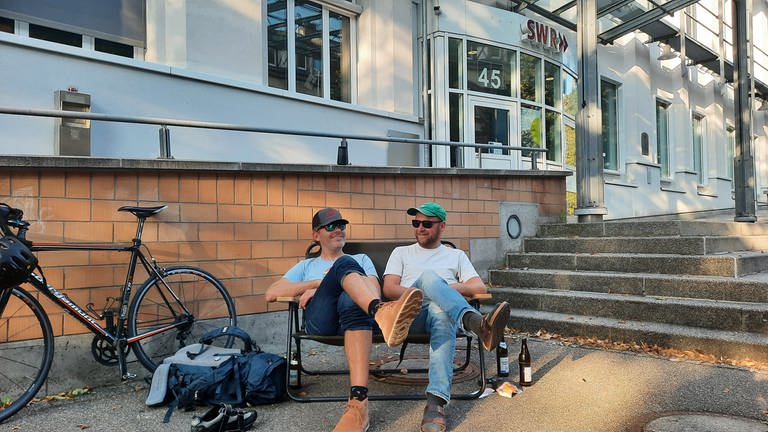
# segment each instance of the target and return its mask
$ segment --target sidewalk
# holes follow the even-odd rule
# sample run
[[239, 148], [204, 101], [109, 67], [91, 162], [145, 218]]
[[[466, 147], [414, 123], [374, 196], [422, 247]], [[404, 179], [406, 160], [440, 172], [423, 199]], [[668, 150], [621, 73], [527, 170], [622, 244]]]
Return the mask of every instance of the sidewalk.
[[[529, 348], [533, 358], [534, 384], [512, 398], [507, 398], [494, 394], [476, 401], [453, 401], [448, 408], [448, 431], [580, 431], [611, 432], [615, 431], [698, 432], [725, 431], [768, 432], [768, 373], [696, 362], [678, 361], [641, 354], [567, 346], [553, 340], [529, 339]], [[0, 426], [0, 431], [189, 431], [192, 416], [204, 412], [203, 407], [194, 412], [176, 411], [169, 424], [161, 424], [165, 408], [148, 408], [143, 404], [149, 388], [143, 381], [97, 388], [91, 393], [72, 400], [40, 403], [27, 408]], [[281, 404], [255, 407], [259, 417], [252, 430], [313, 432], [331, 430], [343, 409], [343, 403], [307, 403], [285, 402]], [[371, 405], [372, 424], [370, 432], [418, 431], [423, 405], [422, 401], [373, 401]], [[510, 347], [513, 367], [511, 381], [516, 384], [516, 355], [520, 342], [519, 337], [512, 337]], [[329, 383], [309, 378], [308, 391], [319, 391]], [[487, 360], [489, 373], [495, 372], [495, 359], [491, 354]], [[331, 386], [344, 387], [343, 381]]]

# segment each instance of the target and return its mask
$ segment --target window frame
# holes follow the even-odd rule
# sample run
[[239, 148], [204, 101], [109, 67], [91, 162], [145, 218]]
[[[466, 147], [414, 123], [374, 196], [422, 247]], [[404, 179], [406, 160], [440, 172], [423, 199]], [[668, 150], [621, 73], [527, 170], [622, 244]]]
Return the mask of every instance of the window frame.
[[706, 180], [705, 174], [706, 164], [705, 154], [706, 148], [706, 117], [698, 112], [693, 111], [691, 115], [691, 133], [692, 143], [691, 152], [693, 165], [692, 166], [693, 171], [696, 172], [698, 185], [702, 186], [706, 184], [705, 180]]
[[[601, 121], [602, 126], [601, 135], [604, 170], [609, 171], [616, 172], [620, 171], [619, 163], [620, 157], [619, 153], [620, 147], [618, 143], [619, 139], [621, 126], [619, 109], [621, 105], [620, 101], [621, 95], [621, 84], [617, 82], [601, 76], [600, 79], [600, 99]], [[615, 90], [613, 108], [612, 112], [604, 107], [604, 91], [606, 88], [606, 84]], [[613, 133], [606, 133], [606, 114], [610, 112], [614, 120]]]
[[[656, 119], [656, 153], [655, 162], [659, 165], [661, 180], [667, 180], [671, 178], [671, 170], [669, 140], [669, 119], [670, 121], [669, 110], [671, 105], [667, 100], [655, 99]], [[660, 116], [661, 112], [664, 114], [663, 118], [664, 122], [662, 131], [661, 127]]]
[[[272, 54], [273, 50], [270, 44], [269, 20], [267, 15], [269, 11], [267, 2], [265, 2], [264, 15], [265, 28], [264, 47], [265, 86], [272, 89], [284, 90], [298, 96], [349, 104], [357, 104], [357, 20], [359, 12], [353, 8], [342, 7], [334, 2], [326, 0], [307, 0], [322, 9], [321, 15], [322, 25], [322, 70], [320, 74], [322, 81], [322, 94], [318, 96], [298, 91], [297, 70], [299, 66], [296, 53], [296, 17], [295, 0], [285, 0], [286, 5], [287, 73], [287, 88], [276, 86], [270, 83], [269, 66], [273, 63], [271, 59], [277, 56]], [[331, 98], [331, 72], [330, 27], [331, 13], [342, 16], [349, 20], [349, 40], [345, 43], [349, 51], [349, 81], [347, 90], [342, 90], [341, 94], [347, 93], [350, 100], [336, 99]]]

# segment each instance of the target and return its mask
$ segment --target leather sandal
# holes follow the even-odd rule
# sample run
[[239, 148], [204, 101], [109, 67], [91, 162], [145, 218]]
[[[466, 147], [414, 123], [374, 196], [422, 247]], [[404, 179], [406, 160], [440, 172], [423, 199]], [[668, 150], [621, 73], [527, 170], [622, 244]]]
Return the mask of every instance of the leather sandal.
[[445, 407], [437, 404], [427, 403], [424, 412], [420, 428], [421, 432], [444, 432], [446, 428]]

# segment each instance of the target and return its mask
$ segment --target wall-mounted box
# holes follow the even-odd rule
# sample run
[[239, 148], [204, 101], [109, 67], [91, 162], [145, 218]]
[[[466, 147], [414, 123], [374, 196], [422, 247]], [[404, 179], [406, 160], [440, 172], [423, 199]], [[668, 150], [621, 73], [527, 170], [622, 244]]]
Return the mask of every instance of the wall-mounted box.
[[[91, 152], [90, 145], [90, 120], [86, 119], [68, 118], [61, 118], [55, 130], [55, 154], [65, 156], [90, 156]], [[55, 91], [55, 104], [57, 109], [65, 111], [84, 112], [90, 112], [91, 106], [90, 95], [71, 91]]]

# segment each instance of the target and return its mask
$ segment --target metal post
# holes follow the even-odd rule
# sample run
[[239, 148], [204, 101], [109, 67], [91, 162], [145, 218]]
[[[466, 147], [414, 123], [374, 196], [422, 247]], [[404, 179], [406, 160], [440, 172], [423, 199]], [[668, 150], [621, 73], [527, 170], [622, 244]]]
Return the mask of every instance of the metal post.
[[161, 125], [159, 132], [160, 159], [173, 159], [171, 154], [170, 139], [170, 131], [166, 125]]
[[577, 205], [575, 212], [579, 222], [599, 222], [607, 212], [604, 203], [604, 182], [603, 170], [604, 166], [601, 136], [601, 113], [598, 106], [599, 90], [599, 79], [597, 59], [597, 6], [595, 0], [577, 0], [577, 8], [578, 24], [577, 28], [578, 52], [578, 95], [580, 105], [576, 120], [576, 159]]
[[746, 0], [732, 0], [732, 4], [734, 52], [734, 84], [735, 88], [734, 111], [736, 121], [735, 136], [735, 158], [734, 162], [735, 192], [735, 222], [756, 222], [754, 165], [751, 130], [752, 116], [749, 97], [750, 80], [748, 70], [748, 64], [747, 33], [750, 27], [748, 23]]
[[348, 154], [348, 146], [346, 138], [342, 138], [340, 144], [338, 148], [337, 157], [337, 165], [349, 165]]

